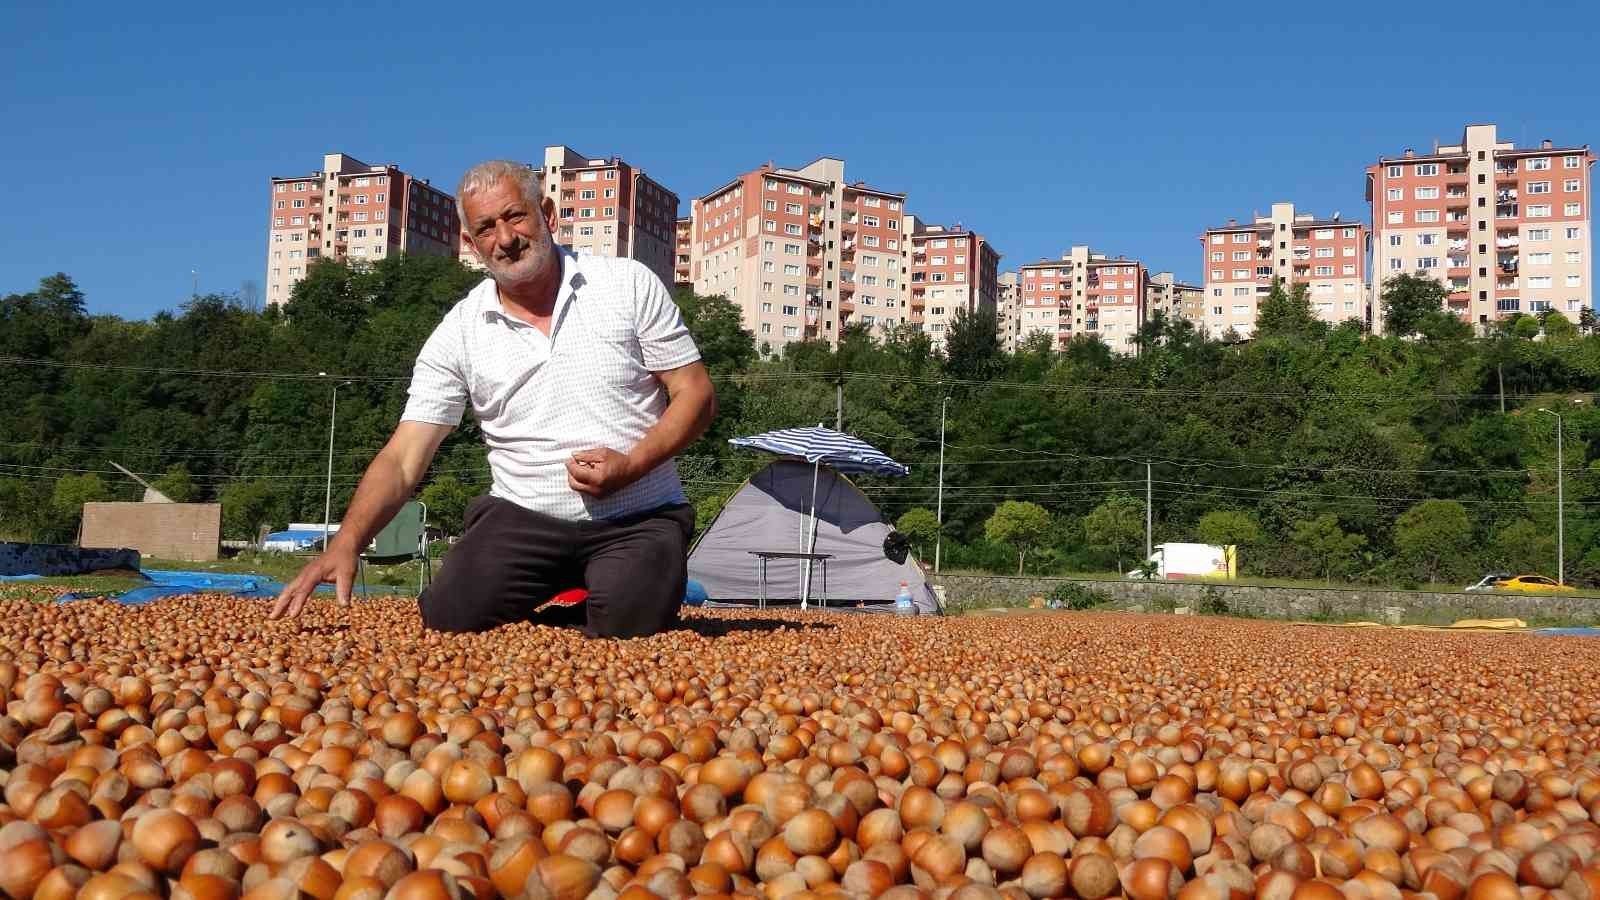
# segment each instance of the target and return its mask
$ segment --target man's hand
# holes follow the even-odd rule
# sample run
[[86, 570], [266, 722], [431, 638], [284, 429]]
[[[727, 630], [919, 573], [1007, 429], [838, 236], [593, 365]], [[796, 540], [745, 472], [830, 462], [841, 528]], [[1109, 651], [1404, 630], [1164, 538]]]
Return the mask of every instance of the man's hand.
[[333, 546], [303, 568], [297, 577], [287, 585], [277, 598], [270, 615], [272, 619], [296, 617], [318, 585], [325, 583], [335, 583], [337, 600], [342, 606], [350, 601], [357, 568], [357, 554]]
[[596, 497], [605, 497], [633, 483], [640, 476], [629, 457], [607, 447], [574, 452], [573, 458], [566, 463], [569, 487], [574, 491]]

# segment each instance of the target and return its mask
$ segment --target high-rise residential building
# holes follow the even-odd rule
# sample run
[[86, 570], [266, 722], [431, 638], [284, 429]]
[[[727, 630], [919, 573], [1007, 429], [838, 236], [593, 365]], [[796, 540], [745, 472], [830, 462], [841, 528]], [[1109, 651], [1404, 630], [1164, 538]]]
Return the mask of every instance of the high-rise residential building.
[[678, 196], [620, 157], [597, 159], [584, 156], [563, 145], [546, 147], [541, 174], [546, 195], [557, 207], [557, 241], [581, 253], [636, 259], [651, 269], [667, 286], [675, 283], [675, 252], [677, 241]]
[[741, 307], [744, 324], [761, 344], [775, 351], [785, 343], [807, 339], [837, 340], [843, 328], [857, 322], [877, 330], [895, 327], [910, 319], [906, 237], [904, 233], [905, 195], [845, 181], [845, 161], [824, 156], [798, 169], [777, 168], [770, 162], [720, 186], [692, 203], [691, 277], [697, 294], [722, 294]]
[[342, 153], [325, 154], [322, 169], [304, 176], [271, 177], [269, 191], [269, 218], [265, 302], [271, 306], [288, 302], [295, 284], [304, 279], [307, 267], [317, 259], [352, 260], [378, 260], [401, 252], [456, 256], [460, 229], [453, 197], [391, 164], [373, 166]]
[[1150, 277], [1147, 288], [1145, 316], [1147, 320], [1162, 311], [1169, 319], [1185, 318], [1197, 321], [1204, 308], [1204, 290], [1201, 286], [1193, 285], [1178, 281], [1172, 272], [1162, 272]]
[[1149, 276], [1146, 267], [1137, 260], [1097, 253], [1086, 246], [1074, 246], [1058, 260], [1042, 260], [1020, 266], [1021, 285], [1018, 342], [1025, 342], [1033, 332], [1053, 334], [1059, 348], [1079, 334], [1097, 336], [1118, 353], [1135, 353], [1137, 333], [1145, 317]]
[[1334, 324], [1353, 318], [1368, 321], [1368, 292], [1366, 288], [1367, 228], [1362, 222], [1344, 220], [1338, 213], [1326, 219], [1298, 211], [1292, 202], [1274, 202], [1269, 215], [1258, 215], [1248, 222], [1233, 221], [1206, 230], [1202, 237], [1206, 308], [1198, 321], [1214, 338], [1230, 331], [1243, 338], [1252, 335], [1260, 303], [1280, 279], [1286, 286], [1305, 285], [1313, 311], [1321, 320]]
[[[1366, 170], [1366, 196], [1371, 205], [1374, 234], [1374, 298], [1381, 298], [1384, 281], [1400, 273], [1424, 274], [1442, 281], [1448, 288], [1448, 309], [1477, 326], [1514, 314], [1559, 310], [1571, 318], [1592, 305], [1591, 260], [1590, 172], [1596, 158], [1586, 145], [1557, 147], [1548, 139], [1536, 147], [1518, 147], [1499, 138], [1494, 124], [1468, 125], [1459, 144], [1440, 146], [1422, 155], [1408, 148], [1398, 157], [1382, 157]], [[1381, 302], [1374, 302], [1374, 325], [1381, 328]]]
[[675, 226], [674, 287], [692, 287], [692, 266], [693, 222], [692, 217], [676, 219]]
[[982, 309], [998, 311], [998, 264], [1001, 255], [980, 233], [958, 226], [927, 225], [912, 214], [904, 217], [902, 231], [910, 245], [910, 320], [919, 325], [937, 347], [942, 346], [947, 332], [959, 309], [972, 313]]
[[997, 308], [997, 328], [1002, 348], [1009, 352], [1013, 352], [1018, 348], [1020, 328], [1019, 302], [1020, 298], [1020, 278], [1017, 272], [1006, 272], [998, 275]]

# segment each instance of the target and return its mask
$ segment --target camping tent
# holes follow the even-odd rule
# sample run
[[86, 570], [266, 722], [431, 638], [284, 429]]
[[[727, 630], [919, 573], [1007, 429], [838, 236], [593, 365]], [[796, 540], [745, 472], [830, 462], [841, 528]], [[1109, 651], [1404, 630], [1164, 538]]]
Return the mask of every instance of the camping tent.
[[[747, 604], [760, 596], [758, 561], [751, 551], [804, 551], [810, 542], [813, 483], [816, 479], [816, 515], [815, 552], [832, 555], [827, 564], [825, 601], [830, 608], [854, 608], [857, 601], [890, 610], [901, 581], [908, 583], [918, 614], [938, 614], [937, 602], [913, 556], [898, 564], [884, 555], [884, 538], [892, 530], [869, 499], [851, 481], [825, 465], [818, 470], [806, 462], [780, 460], [765, 467], [738, 490], [692, 547], [689, 557], [689, 577], [701, 583], [712, 602]], [[797, 560], [772, 559], [768, 567], [768, 600], [781, 603], [799, 598], [805, 566]], [[819, 566], [810, 593], [815, 600], [823, 596]]]

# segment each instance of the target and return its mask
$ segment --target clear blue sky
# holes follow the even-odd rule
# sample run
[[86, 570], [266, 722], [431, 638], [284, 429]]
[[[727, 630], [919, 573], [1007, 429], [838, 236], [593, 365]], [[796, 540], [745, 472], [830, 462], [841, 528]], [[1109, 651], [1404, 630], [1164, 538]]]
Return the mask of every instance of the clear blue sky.
[[[1366, 218], [1362, 168], [1379, 154], [1457, 140], [1465, 122], [1494, 121], [1516, 142], [1600, 143], [1595, 5], [1341, 3], [1267, 8], [1294, 19], [1259, 20], [1261, 5], [1183, 3], [801, 3], [771, 6], [710, 0], [686, 4], [376, 4], [337, 8], [278, 4], [256, 12], [230, 12], [230, 4], [34, 4], [0, 10], [0, 165], [8, 202], [0, 223], [0, 293], [31, 289], [42, 275], [65, 270], [86, 290], [91, 310], [140, 318], [183, 302], [197, 267], [202, 291], [237, 291], [244, 280], [263, 281], [269, 176], [312, 172], [325, 151], [343, 151], [372, 163], [393, 162], [450, 190], [463, 168], [484, 157], [537, 158], [543, 145], [562, 142], [590, 155], [623, 154], [688, 200], [769, 159], [796, 166], [824, 154], [846, 158], [849, 177], [910, 194], [910, 210], [933, 222], [960, 221], [991, 236], [1009, 269], [1081, 242], [1198, 279], [1202, 228], [1287, 198], [1316, 213]], [[1476, 59], [1493, 67], [1479, 78], [1468, 68]]]

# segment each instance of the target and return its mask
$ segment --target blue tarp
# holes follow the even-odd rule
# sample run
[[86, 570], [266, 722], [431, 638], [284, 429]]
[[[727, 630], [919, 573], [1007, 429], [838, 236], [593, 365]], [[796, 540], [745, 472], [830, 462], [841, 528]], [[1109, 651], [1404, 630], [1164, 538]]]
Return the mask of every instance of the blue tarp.
[[[325, 536], [321, 528], [314, 530], [289, 530], [271, 533], [266, 538], [263, 544], [264, 549], [285, 552], [291, 552], [308, 549], [317, 544]], [[329, 532], [336, 533], [336, 529]]]
[[1546, 636], [1571, 636], [1600, 637], [1600, 627], [1573, 627], [1569, 628], [1544, 628], [1535, 630], [1535, 634]]
[[[110, 595], [99, 592], [80, 592], [62, 595], [59, 600], [68, 601], [105, 597], [123, 605], [141, 605], [175, 595], [199, 593], [219, 593], [241, 598], [274, 599], [284, 588], [284, 583], [263, 575], [167, 570], [144, 570], [153, 584]], [[370, 585], [367, 594], [394, 594], [396, 588], [388, 585]], [[334, 585], [326, 584], [318, 587], [315, 593], [330, 594], [335, 592]], [[358, 582], [352, 589], [357, 593], [362, 593]]]

